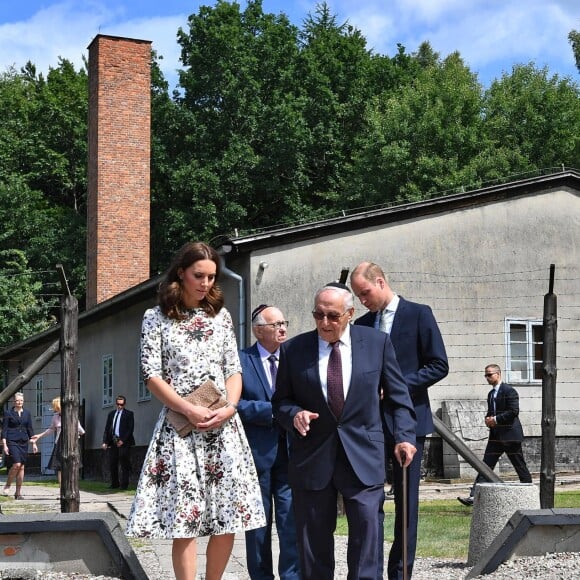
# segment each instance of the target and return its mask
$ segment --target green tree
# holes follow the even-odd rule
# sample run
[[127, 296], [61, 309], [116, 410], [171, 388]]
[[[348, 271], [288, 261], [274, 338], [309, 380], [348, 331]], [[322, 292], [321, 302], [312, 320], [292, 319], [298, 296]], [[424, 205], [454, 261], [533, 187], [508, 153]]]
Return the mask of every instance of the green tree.
[[12, 69], [0, 77], [0, 180], [4, 180], [5, 188], [34, 191], [34, 218], [31, 214], [32, 207], [23, 205], [17, 209], [11, 206], [10, 196], [6, 198], [11, 214], [22, 216], [21, 230], [27, 230], [28, 221], [38, 227], [34, 235], [24, 237], [12, 248], [25, 249], [26, 255], [34, 270], [43, 272], [41, 277], [45, 285], [51, 284], [55, 263], [62, 263], [74, 293], [82, 297], [85, 286], [85, 250], [87, 138], [88, 82], [86, 70], [76, 71], [70, 62], [60, 58], [58, 67], [49, 69], [46, 79], [37, 73], [33, 64], [29, 62], [19, 73]]
[[575, 60], [576, 66], [580, 73], [580, 32], [576, 31], [577, 30], [572, 30], [569, 34], [568, 38], [572, 48]]
[[182, 61], [186, 69], [180, 72], [181, 93], [173, 97], [178, 109], [171, 108], [166, 100], [163, 104], [163, 124], [172, 128], [161, 141], [158, 153], [164, 164], [164, 188], [157, 191], [154, 203], [162, 212], [158, 220], [166, 248], [173, 249], [186, 238], [210, 239], [217, 234], [266, 223], [276, 223], [300, 207], [303, 164], [303, 153], [299, 146], [303, 130], [300, 101], [295, 95], [296, 84], [294, 62], [297, 52], [297, 30], [286, 17], [263, 13], [260, 1], [250, 2], [242, 12], [238, 4], [218, 1], [214, 7], [201, 7], [198, 14], [189, 17], [189, 31], [179, 29], [178, 40], [182, 47]]
[[557, 75], [550, 76], [546, 67], [539, 69], [532, 64], [514, 66], [511, 74], [503, 74], [500, 80], [493, 81], [486, 94], [484, 107], [486, 139], [492, 149], [501, 148], [512, 152], [513, 157], [518, 157], [522, 163], [511, 167], [511, 173], [532, 169], [543, 169], [563, 166], [580, 167], [580, 87], [566, 78], [562, 79]]
[[16, 249], [8, 250], [0, 249], [0, 348], [24, 339], [38, 332], [45, 330], [50, 324], [48, 318], [48, 310], [45, 303], [38, 298], [42, 285], [28, 267], [25, 253]]
[[428, 43], [424, 43], [416, 55], [416, 76], [393, 91], [386, 91], [370, 101], [366, 111], [369, 131], [359, 137], [349, 189], [349, 204], [355, 206], [417, 200], [460, 186], [464, 183], [464, 171], [478, 150], [482, 133], [481, 112], [481, 89], [476, 76], [464, 64], [458, 53], [454, 53], [442, 60], [431, 49]]

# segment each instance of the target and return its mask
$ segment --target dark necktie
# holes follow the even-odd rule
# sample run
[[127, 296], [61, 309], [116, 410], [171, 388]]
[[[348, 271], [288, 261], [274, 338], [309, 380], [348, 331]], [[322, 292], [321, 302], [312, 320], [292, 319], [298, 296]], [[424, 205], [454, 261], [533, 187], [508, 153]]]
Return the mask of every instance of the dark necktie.
[[117, 436], [116, 434], [118, 429], [118, 425], [120, 420], [121, 415], [121, 411], [117, 410], [116, 414], [114, 418], [113, 425], [113, 436]]
[[340, 417], [344, 406], [344, 397], [342, 375], [341, 355], [339, 346], [341, 341], [338, 341], [330, 344], [332, 350], [329, 357], [327, 373], [327, 396], [328, 404], [332, 412], [337, 419]]
[[489, 407], [492, 413], [492, 416], [495, 416], [495, 389], [492, 389], [489, 395]]
[[276, 363], [277, 361], [277, 357], [273, 354], [272, 354], [268, 357], [271, 380], [271, 386], [272, 392], [274, 392], [276, 384], [277, 371], [277, 367]]

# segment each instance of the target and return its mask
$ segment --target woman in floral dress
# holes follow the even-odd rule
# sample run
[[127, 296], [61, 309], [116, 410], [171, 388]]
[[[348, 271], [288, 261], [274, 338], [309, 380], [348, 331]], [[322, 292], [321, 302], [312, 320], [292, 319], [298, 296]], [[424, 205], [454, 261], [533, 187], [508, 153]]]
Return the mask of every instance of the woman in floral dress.
[[[143, 321], [141, 339], [141, 367], [148, 388], [164, 405], [154, 430], [141, 473], [126, 532], [129, 537], [173, 538], [172, 559], [176, 580], [193, 580], [196, 575], [197, 536], [210, 536], [207, 548], [206, 580], [216, 580], [222, 577], [232, 550], [235, 533], [262, 527], [265, 523], [261, 494], [251, 452], [236, 408], [241, 392], [240, 362], [230, 313], [223, 307], [223, 294], [215, 284], [220, 272], [220, 260], [216, 251], [203, 243], [187, 243], [177, 254], [159, 290], [159, 306], [146, 311]], [[212, 378], [231, 404], [215, 411], [189, 403], [182, 398], [208, 379]], [[168, 408], [184, 414], [195, 427], [191, 434], [181, 438], [165, 418]]]

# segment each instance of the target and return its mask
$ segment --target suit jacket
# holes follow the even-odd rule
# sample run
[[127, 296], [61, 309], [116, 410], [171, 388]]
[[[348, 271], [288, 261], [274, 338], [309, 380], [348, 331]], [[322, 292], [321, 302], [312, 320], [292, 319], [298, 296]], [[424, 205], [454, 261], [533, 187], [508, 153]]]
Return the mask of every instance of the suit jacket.
[[8, 445], [10, 442], [19, 443], [24, 443], [30, 439], [34, 434], [32, 423], [31, 413], [26, 409], [23, 408], [21, 416], [13, 408], [5, 412], [2, 424], [2, 438], [7, 440]]
[[248, 441], [252, 450], [257, 471], [261, 473], [271, 468], [277, 456], [281, 430], [277, 423], [273, 422], [272, 407], [272, 392], [269, 381], [264, 370], [257, 345], [255, 342], [251, 347], [241, 350], [239, 354], [242, 370], [242, 393], [238, 405], [238, 412], [243, 423]]
[[[134, 416], [133, 412], [127, 409], [123, 409], [119, 425], [119, 439], [127, 446], [131, 446], [135, 444], [133, 433], [134, 427]], [[112, 430], [114, 417], [116, 413], [116, 409], [108, 414], [107, 420], [103, 436], [103, 442], [110, 446], [113, 445], [113, 435]]]
[[[346, 456], [364, 486], [384, 484], [384, 435], [382, 421], [385, 420], [393, 431], [397, 443], [405, 441], [415, 444], [415, 413], [388, 335], [373, 329], [351, 326], [352, 366], [352, 377], [342, 414], [338, 421], [331, 412], [323, 394], [319, 376], [318, 335], [316, 331], [301, 334], [282, 345], [275, 393], [273, 399], [274, 416], [286, 430], [296, 435], [291, 441], [289, 464], [289, 481], [291, 486], [309, 490], [322, 490], [332, 478], [339, 443], [343, 446]], [[303, 410], [319, 413], [319, 418], [310, 423], [310, 430], [304, 438], [293, 427], [294, 415]], [[381, 388], [385, 397], [380, 401]]]
[[[449, 369], [447, 356], [443, 340], [435, 318], [429, 306], [408, 301], [401, 297], [396, 311], [390, 335], [391, 340], [396, 353], [397, 359], [414, 405], [417, 417], [417, 425], [416, 432], [417, 436], [424, 436], [434, 431], [434, 426], [428, 393], [428, 388], [447, 376]], [[376, 313], [369, 312], [356, 320], [355, 324], [374, 327]]]
[[499, 388], [495, 402], [495, 413], [493, 406], [493, 388], [488, 394], [488, 409], [486, 417], [496, 416], [497, 426], [490, 429], [489, 438], [492, 440], [511, 442], [520, 442], [524, 440], [524, 436], [522, 427], [519, 417], [519, 396], [516, 390], [509, 384], [502, 382]]

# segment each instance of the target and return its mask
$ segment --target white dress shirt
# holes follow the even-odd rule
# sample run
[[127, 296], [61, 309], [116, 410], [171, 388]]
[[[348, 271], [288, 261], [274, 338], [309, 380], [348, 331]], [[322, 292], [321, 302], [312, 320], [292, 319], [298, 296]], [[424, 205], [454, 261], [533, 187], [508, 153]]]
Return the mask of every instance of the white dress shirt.
[[[351, 344], [350, 325], [348, 325], [340, 339], [339, 347], [341, 356], [342, 376], [344, 399], [346, 400], [351, 380], [352, 370], [352, 351]], [[330, 343], [318, 337], [319, 352], [318, 357], [319, 375], [323, 394], [326, 400], [328, 400], [327, 389], [327, 374], [329, 358], [332, 351]]]

